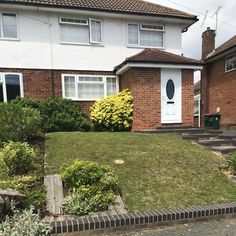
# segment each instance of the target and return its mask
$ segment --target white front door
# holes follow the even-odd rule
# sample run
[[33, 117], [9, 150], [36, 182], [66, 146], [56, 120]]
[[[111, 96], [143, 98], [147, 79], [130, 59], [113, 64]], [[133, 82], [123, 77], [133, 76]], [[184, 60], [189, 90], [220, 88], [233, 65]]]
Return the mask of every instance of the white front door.
[[180, 69], [161, 69], [161, 123], [165, 124], [177, 123], [181, 123], [182, 121], [182, 100], [181, 71]]

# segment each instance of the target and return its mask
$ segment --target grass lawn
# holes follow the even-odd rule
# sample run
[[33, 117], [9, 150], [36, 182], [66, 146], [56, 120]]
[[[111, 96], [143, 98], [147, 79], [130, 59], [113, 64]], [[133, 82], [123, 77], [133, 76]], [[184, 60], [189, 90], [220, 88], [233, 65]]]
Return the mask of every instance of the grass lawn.
[[[46, 158], [48, 166], [48, 174], [60, 173], [60, 167], [66, 164], [70, 164], [76, 159], [80, 159], [96, 161], [103, 164], [107, 164], [114, 167], [119, 177], [120, 187], [122, 188], [124, 201], [130, 212], [149, 210], [156, 208], [164, 208], [181, 207], [199, 204], [207, 204], [229, 202], [236, 201], [236, 184], [234, 183], [218, 170], [217, 166], [224, 162], [220, 157], [207, 150], [173, 135], [151, 135], [131, 133], [102, 133], [90, 132], [86, 133], [76, 132], [71, 133], [52, 133], [46, 135]], [[118, 159], [124, 160], [124, 164], [118, 165], [113, 162]]]

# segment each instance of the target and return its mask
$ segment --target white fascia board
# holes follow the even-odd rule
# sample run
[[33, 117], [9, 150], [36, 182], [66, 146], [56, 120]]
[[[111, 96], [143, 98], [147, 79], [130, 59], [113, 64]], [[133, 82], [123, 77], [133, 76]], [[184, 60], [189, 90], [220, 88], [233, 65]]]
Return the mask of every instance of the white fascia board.
[[117, 70], [116, 74], [119, 75], [123, 74], [125, 72], [130, 68], [161, 68], [178, 69], [188, 69], [199, 70], [203, 69], [203, 66], [179, 64], [170, 64], [152, 63], [127, 63], [119, 69]]
[[195, 22], [195, 20], [193, 19], [183, 19], [176, 17], [161, 16], [157, 16], [153, 15], [154, 16], [140, 15], [130, 14], [126, 14], [111, 12], [86, 10], [72, 9], [64, 8], [60, 7], [56, 8], [49, 7], [35, 6], [24, 5], [18, 4], [20, 5], [14, 4], [1, 4], [0, 2], [0, 8], [15, 9], [17, 8], [18, 10], [22, 9], [23, 10], [34, 10], [44, 12], [64, 13], [80, 15], [85, 15], [103, 17], [115, 18], [132, 19], [151, 20], [151, 21], [155, 20], [157, 22], [161, 22], [179, 24], [184, 28], [187, 27]]

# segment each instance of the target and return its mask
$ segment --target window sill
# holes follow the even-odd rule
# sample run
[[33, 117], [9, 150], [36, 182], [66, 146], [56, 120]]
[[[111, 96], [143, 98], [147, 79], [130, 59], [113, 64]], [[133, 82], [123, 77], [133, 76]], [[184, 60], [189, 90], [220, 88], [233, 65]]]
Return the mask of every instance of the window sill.
[[227, 73], [228, 73], [236, 70], [236, 68], [232, 69], [224, 72]]
[[14, 39], [16, 38], [0, 38], [0, 41], [20, 41], [20, 39], [18, 38]]
[[98, 47], [105, 47], [104, 44], [99, 44], [85, 43], [81, 43], [67, 42], [60, 42], [61, 45], [72, 45], [83, 46]]
[[156, 49], [165, 50], [165, 48], [163, 47], [155, 47], [141, 46], [131, 45], [127, 45], [127, 48], [131, 48], [144, 49], [149, 48], [154, 49], [152, 48]]

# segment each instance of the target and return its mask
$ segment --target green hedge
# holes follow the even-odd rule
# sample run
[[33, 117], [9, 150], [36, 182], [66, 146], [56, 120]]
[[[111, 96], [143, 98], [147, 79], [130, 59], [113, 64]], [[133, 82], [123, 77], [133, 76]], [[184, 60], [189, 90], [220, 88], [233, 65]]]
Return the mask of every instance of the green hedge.
[[23, 107], [17, 104], [9, 103], [0, 103], [0, 142], [8, 142], [9, 140], [14, 141], [24, 141], [28, 140], [33, 137], [38, 135], [40, 132], [40, 127], [41, 119], [39, 111], [36, 111], [38, 110], [27, 107]]
[[126, 131], [131, 129], [132, 123], [133, 104], [132, 101], [133, 100], [131, 92], [127, 89], [116, 95], [106, 97], [95, 102], [91, 109], [91, 116], [90, 116], [92, 124], [93, 125], [95, 130], [100, 131]]
[[89, 128], [89, 123], [85, 113], [81, 111], [80, 107], [72, 101], [67, 99], [57, 98], [50, 97], [44, 100], [39, 101], [33, 100], [26, 98], [19, 98], [12, 102], [18, 104], [24, 107], [29, 107], [39, 109], [42, 119], [41, 127], [44, 132], [72, 131], [87, 131]]

